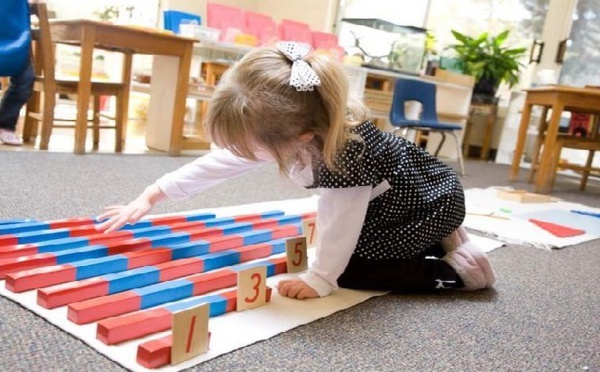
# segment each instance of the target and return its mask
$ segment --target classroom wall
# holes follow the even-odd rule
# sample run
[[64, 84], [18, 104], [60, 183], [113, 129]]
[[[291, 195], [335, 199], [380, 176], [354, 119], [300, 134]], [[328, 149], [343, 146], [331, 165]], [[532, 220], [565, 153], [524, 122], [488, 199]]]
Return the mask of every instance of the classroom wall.
[[333, 30], [339, 2], [338, 0], [289, 0], [285, 1], [277, 0], [258, 0], [258, 12], [270, 15], [277, 23], [284, 19], [288, 19], [306, 23], [310, 25], [310, 28], [314, 31], [332, 32]]
[[204, 19], [206, 19], [206, 3], [211, 2], [238, 7], [248, 11], [252, 11], [262, 13], [271, 16], [277, 23], [284, 19], [294, 20], [309, 24], [312, 30], [319, 31], [332, 32], [333, 30], [339, 2], [338, 0], [234, 0], [201, 0], [197, 1], [181, 0], [160, 0], [160, 10], [178, 10], [198, 14]]

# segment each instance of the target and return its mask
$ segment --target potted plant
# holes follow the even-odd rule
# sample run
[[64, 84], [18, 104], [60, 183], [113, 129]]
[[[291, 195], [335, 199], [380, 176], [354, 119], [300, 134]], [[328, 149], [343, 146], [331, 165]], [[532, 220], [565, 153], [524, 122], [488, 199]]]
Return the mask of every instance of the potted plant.
[[503, 46], [509, 34], [508, 30], [492, 37], [486, 32], [475, 38], [465, 35], [457, 31], [452, 31], [457, 43], [447, 47], [456, 53], [456, 58], [460, 67], [464, 73], [475, 77], [476, 81], [472, 101], [490, 103], [495, 102], [495, 95], [500, 83], [505, 83], [512, 87], [519, 82], [519, 69], [524, 65], [518, 61], [526, 53], [526, 48], [508, 48]]

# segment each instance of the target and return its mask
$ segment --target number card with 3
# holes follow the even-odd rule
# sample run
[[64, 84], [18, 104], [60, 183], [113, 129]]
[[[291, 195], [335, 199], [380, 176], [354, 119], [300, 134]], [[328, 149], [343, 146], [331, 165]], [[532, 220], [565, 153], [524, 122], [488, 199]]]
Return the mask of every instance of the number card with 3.
[[286, 241], [287, 273], [294, 273], [303, 271], [307, 269], [307, 239], [304, 235], [296, 238], [288, 239]]
[[255, 308], [265, 304], [267, 299], [267, 285], [266, 287], [267, 270], [266, 266], [258, 266], [238, 271], [237, 284], [238, 282], [237, 299], [237, 311], [241, 311]]
[[208, 351], [209, 335], [208, 329], [209, 309], [209, 304], [205, 303], [190, 309], [180, 311], [173, 314], [172, 327], [172, 335], [171, 364], [177, 364], [202, 354]]
[[302, 220], [303, 235], [306, 236], [307, 242], [307, 248], [311, 248], [315, 246], [316, 245], [317, 233], [317, 229], [316, 220], [317, 219], [313, 218], [312, 219]]

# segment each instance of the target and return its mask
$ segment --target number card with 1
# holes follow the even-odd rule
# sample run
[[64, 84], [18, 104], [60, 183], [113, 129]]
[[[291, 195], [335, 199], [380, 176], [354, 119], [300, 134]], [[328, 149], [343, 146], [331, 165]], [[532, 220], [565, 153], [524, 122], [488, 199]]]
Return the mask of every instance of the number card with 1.
[[306, 236], [302, 236], [297, 238], [287, 239], [286, 242], [287, 272], [290, 273], [294, 273], [303, 271], [307, 269], [307, 240]]
[[267, 270], [266, 266], [258, 266], [238, 271], [237, 281], [238, 285], [237, 294], [237, 300], [236, 305], [237, 311], [241, 311], [255, 308], [264, 305], [267, 300], [267, 285], [266, 287]]
[[314, 219], [310, 219], [304, 220], [302, 221], [303, 235], [306, 236], [307, 240], [307, 248], [311, 248], [315, 246], [316, 243], [317, 233], [316, 219], [312, 218]]
[[209, 314], [209, 304], [205, 303], [190, 309], [180, 311], [173, 314], [172, 325], [172, 335], [171, 364], [177, 364], [207, 352], [209, 340], [208, 324]]

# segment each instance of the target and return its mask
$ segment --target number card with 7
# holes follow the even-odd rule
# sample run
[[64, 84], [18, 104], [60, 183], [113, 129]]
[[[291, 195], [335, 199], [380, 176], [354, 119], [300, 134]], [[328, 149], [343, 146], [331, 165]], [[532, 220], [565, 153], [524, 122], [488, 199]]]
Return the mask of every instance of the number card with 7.
[[312, 219], [302, 220], [303, 235], [306, 236], [307, 242], [307, 248], [310, 248], [315, 247], [316, 243], [317, 235], [317, 231], [316, 220], [317, 219], [313, 218]]

